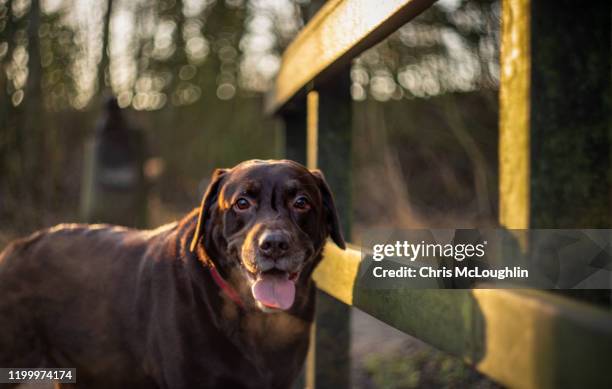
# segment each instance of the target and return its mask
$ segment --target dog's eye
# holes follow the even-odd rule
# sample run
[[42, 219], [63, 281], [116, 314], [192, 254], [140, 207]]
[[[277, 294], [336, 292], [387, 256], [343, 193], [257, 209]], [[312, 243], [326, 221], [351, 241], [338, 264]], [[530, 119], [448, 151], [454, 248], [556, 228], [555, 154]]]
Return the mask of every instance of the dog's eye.
[[249, 208], [250, 208], [251, 204], [250, 201], [245, 198], [241, 197], [236, 201], [234, 206], [239, 210], [245, 210]]
[[294, 202], [293, 206], [297, 209], [303, 211], [310, 209], [310, 205], [308, 200], [306, 197], [302, 196], [299, 196]]

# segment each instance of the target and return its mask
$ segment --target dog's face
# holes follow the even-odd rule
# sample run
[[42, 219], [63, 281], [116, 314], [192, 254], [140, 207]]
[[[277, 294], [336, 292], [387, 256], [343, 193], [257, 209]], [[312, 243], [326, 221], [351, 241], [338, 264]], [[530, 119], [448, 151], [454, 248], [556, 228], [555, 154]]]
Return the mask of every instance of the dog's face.
[[244, 162], [229, 170], [218, 169], [214, 174], [200, 209], [200, 218], [191, 249], [202, 248], [201, 254], [225, 275], [246, 301], [265, 311], [290, 309], [301, 293], [319, 259], [326, 238], [330, 236], [338, 246], [345, 248], [332, 195], [320, 171], [310, 171], [301, 165], [292, 161], [253, 161]]

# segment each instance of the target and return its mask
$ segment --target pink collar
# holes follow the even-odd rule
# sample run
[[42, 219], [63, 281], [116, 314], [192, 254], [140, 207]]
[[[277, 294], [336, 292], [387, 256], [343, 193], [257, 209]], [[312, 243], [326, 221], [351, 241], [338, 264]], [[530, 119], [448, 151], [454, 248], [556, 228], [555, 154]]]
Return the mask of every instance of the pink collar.
[[244, 309], [245, 308], [244, 304], [239, 295], [237, 291], [222, 277], [214, 266], [209, 266], [209, 270], [212, 277], [215, 282], [220, 289], [237, 305]]

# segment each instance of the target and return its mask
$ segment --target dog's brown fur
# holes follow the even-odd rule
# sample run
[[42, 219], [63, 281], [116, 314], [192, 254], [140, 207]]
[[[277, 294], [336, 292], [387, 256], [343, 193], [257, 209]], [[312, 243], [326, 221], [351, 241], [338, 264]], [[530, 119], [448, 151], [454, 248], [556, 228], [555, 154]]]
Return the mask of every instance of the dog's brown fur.
[[[305, 357], [314, 310], [314, 286], [310, 276], [320, 258], [325, 239], [329, 234], [339, 246], [344, 245], [331, 195], [320, 173], [310, 171], [291, 161], [252, 161], [216, 173], [199, 210], [195, 210], [180, 221], [151, 231], [143, 231], [103, 225], [62, 225], [39, 232], [10, 244], [0, 255], [0, 367], [77, 367], [77, 387], [86, 388], [288, 388], [299, 373]], [[251, 246], [259, 231], [270, 224], [287, 232], [295, 258], [304, 258], [286, 262], [287, 271], [299, 270], [295, 303], [288, 310], [271, 312], [253, 299], [249, 287], [249, 277], [262, 270], [268, 259], [255, 255], [245, 259], [229, 243]], [[246, 181], [258, 183], [260, 192], [249, 194], [257, 207], [246, 213], [237, 212], [232, 205]], [[214, 266], [238, 293], [244, 306], [238, 306], [212, 279], [208, 266]], [[308, 211], [291, 209], [291, 199], [299, 192], [308, 197], [310, 202]], [[291, 191], [284, 186], [291, 181]]]

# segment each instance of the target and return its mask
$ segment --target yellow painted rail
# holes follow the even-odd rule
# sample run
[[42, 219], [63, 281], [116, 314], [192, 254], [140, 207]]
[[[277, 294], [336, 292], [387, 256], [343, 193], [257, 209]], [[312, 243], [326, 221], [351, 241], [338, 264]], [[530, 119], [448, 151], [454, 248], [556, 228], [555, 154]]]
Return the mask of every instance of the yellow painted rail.
[[313, 80], [322, 80], [336, 69], [348, 64], [355, 57], [368, 48], [379, 42], [402, 25], [410, 20], [433, 4], [436, 0], [389, 0], [375, 1], [376, 6], [372, 6], [373, 0], [329, 0], [325, 4], [294, 40], [283, 54], [281, 67], [274, 86], [267, 98], [266, 109], [268, 113], [274, 113]]
[[514, 388], [612, 388], [612, 312], [557, 296], [544, 291], [513, 289], [435, 290], [400, 289], [386, 290], [359, 289], [357, 281], [361, 262], [361, 253], [355, 246], [343, 251], [331, 243], [325, 247], [324, 259], [313, 275], [318, 288], [347, 304], [355, 307], [400, 330], [418, 338], [442, 350], [462, 357], [484, 374], [504, 385]]
[[[604, 2], [587, 2], [581, 5], [529, 0], [503, 0], [502, 5], [499, 182], [500, 224], [507, 228], [610, 227], [610, 188], [608, 154], [609, 106], [599, 102], [609, 101], [609, 43], [592, 36], [609, 36], [609, 6]], [[387, 290], [359, 288], [358, 278], [362, 266], [360, 249], [352, 246], [344, 251], [329, 243], [314, 277], [319, 289], [316, 323], [305, 383], [311, 388], [350, 388], [348, 354], [350, 312], [344, 304], [355, 307], [404, 332], [463, 359], [494, 380], [511, 388], [612, 388], [612, 311], [583, 302], [572, 300], [544, 291], [509, 289], [437, 290], [397, 289]], [[351, 117], [349, 64], [357, 55], [380, 41], [432, 5], [435, 0], [327, 0], [284, 53], [276, 82], [266, 97], [266, 111], [284, 119], [287, 157], [324, 170], [342, 215], [351, 215]], [[578, 47], [585, 54], [567, 62], [567, 47]], [[345, 236], [350, 236], [350, 216], [344, 227]]]

